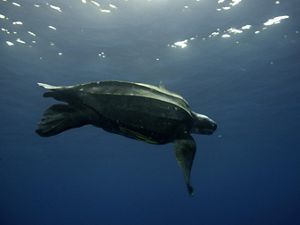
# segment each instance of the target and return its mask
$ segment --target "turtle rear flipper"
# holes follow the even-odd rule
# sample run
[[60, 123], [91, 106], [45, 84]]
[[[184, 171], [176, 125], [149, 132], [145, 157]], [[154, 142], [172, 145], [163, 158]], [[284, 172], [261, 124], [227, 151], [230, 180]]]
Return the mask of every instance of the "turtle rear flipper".
[[196, 144], [192, 136], [188, 134], [184, 136], [184, 137], [176, 139], [174, 142], [174, 149], [177, 161], [183, 172], [184, 177], [188, 190], [188, 192], [192, 197], [193, 193], [193, 188], [190, 183], [190, 175], [193, 162], [196, 150]]
[[76, 108], [70, 105], [64, 104], [55, 104], [50, 107], [45, 111], [36, 131], [40, 136], [42, 136], [46, 137], [56, 135], [66, 130], [73, 128], [80, 127], [89, 123], [88, 119], [84, 115], [86, 110]]

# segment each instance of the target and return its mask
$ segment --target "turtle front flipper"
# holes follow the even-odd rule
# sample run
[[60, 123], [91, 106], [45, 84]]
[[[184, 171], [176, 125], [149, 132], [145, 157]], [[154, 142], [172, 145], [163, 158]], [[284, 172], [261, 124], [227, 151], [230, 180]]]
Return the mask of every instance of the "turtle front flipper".
[[177, 161], [183, 172], [184, 178], [190, 195], [193, 195], [193, 188], [190, 183], [190, 175], [193, 162], [196, 150], [196, 144], [193, 138], [190, 134], [188, 134], [184, 136], [179, 138], [174, 141], [174, 149]]

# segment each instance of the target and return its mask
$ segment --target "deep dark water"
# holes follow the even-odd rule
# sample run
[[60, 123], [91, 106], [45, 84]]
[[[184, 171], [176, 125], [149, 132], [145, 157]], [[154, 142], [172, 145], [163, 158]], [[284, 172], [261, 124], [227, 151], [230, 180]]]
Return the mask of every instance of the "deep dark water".
[[[198, 1], [98, 1], [100, 8], [89, 1], [85, 4], [79, 1], [40, 1], [15, 1], [21, 5], [17, 6], [8, 0], [0, 2], [0, 14], [6, 17], [0, 19], [0, 26], [8, 31], [0, 31], [0, 119], [0, 225], [97, 224], [113, 225], [117, 224], [240, 225], [282, 225], [300, 223], [300, 167], [299, 138], [300, 113], [300, 29], [299, 25], [300, 5], [297, 0], [277, 1], [243, 1], [227, 10], [215, 10], [230, 5], [230, 0], [219, 4], [215, 1], [202, 0]], [[151, 145], [110, 134], [90, 126], [72, 130], [51, 138], [40, 138], [34, 132], [43, 110], [54, 101], [42, 98], [42, 91], [35, 83], [40, 82], [61, 85], [109, 79], [125, 80], [158, 84], [161, 80], [167, 88], [184, 96], [195, 111], [209, 115], [218, 122], [218, 131], [212, 136], [194, 136], [197, 142], [198, 149], [192, 172], [192, 181], [196, 195], [191, 199], [186, 192], [181, 172], [176, 163], [171, 144], [160, 146]], [[279, 16], [290, 16], [277, 24], [265, 26], [264, 22]], [[189, 39], [185, 48], [171, 44]], [[229, 33], [228, 28], [237, 28], [244, 33]], [[62, 12], [52, 9], [50, 5], [59, 6]], [[214, 37], [208, 36], [217, 30], [220, 34]], [[23, 21], [22, 25], [12, 24], [16, 21]], [[240, 29], [246, 25], [253, 25], [248, 29]], [[13, 42], [14, 46], [9, 46], [6, 41]], [[231, 38], [221, 38], [228, 33]], [[27, 43], [17, 42], [18, 38]], [[55, 31], [47, 26], [55, 26]], [[26, 32], [32, 31], [36, 37]], [[112, 12], [99, 11], [104, 9]]]

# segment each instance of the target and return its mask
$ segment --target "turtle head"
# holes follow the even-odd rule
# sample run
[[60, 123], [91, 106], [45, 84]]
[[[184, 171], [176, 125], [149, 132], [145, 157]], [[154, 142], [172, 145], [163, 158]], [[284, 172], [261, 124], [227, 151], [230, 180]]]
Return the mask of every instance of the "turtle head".
[[194, 122], [191, 132], [193, 133], [202, 134], [208, 135], [213, 134], [214, 131], [216, 130], [217, 126], [216, 122], [211, 119], [208, 117], [202, 114], [200, 114], [193, 112]]

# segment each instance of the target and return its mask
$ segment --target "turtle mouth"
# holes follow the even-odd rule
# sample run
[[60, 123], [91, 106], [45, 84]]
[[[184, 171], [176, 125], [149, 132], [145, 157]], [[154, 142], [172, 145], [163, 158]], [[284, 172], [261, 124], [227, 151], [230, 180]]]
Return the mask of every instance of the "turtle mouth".
[[203, 134], [209, 135], [214, 133], [217, 128], [217, 124], [216, 123], [212, 123], [211, 126], [212, 127], [202, 129], [201, 132]]
[[215, 129], [203, 129], [202, 131], [201, 129], [201, 133], [207, 135], [209, 135], [214, 133]]

